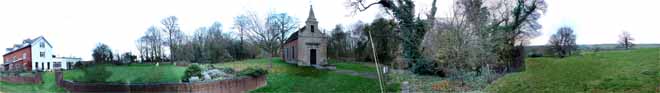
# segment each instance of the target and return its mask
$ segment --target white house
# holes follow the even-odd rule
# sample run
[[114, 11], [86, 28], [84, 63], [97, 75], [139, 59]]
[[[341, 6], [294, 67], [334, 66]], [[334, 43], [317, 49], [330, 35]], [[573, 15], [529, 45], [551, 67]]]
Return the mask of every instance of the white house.
[[3, 55], [4, 61], [3, 65], [6, 70], [13, 70], [22, 69], [32, 71], [49, 71], [55, 68], [69, 69], [72, 68], [75, 63], [80, 62], [81, 58], [63, 57], [56, 57], [53, 52], [53, 46], [42, 36], [33, 39], [29, 39], [23, 40], [22, 44], [16, 44], [11, 48], [7, 48], [7, 53]]

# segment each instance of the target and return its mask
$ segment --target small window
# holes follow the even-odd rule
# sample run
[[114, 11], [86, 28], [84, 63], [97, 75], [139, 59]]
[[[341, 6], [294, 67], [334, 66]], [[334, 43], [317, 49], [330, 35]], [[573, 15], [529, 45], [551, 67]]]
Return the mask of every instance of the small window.
[[45, 47], [45, 45], [42, 41], [42, 43], [40, 43], [40, 47], [43, 48]]
[[27, 57], [26, 53], [23, 53], [22, 58], [22, 59], [26, 59], [26, 55]]
[[311, 32], [315, 32], [315, 28], [314, 25], [311, 25]]
[[45, 52], [40, 52], [40, 57], [45, 57]]

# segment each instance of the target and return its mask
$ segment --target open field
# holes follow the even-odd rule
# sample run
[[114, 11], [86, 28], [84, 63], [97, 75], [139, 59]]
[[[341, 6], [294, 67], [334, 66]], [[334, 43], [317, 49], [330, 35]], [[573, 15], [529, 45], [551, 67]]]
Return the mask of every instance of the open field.
[[549, 92], [565, 93], [584, 92], [623, 92], [630, 93], [639, 92], [648, 93], [655, 92], [660, 83], [660, 48], [646, 48], [644, 49], [613, 51], [609, 51], [594, 53], [587, 53], [562, 59], [556, 58], [531, 58], [527, 60], [526, 70], [518, 73], [509, 74], [492, 83], [487, 90], [492, 92], [507, 93], [526, 93]]

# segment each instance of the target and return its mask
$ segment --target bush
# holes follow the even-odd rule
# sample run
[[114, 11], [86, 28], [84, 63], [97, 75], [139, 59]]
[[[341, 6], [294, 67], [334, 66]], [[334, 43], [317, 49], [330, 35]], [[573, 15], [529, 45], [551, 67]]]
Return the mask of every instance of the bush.
[[81, 62], [76, 62], [75, 64], [74, 62], [74, 67], [72, 68], [77, 69], [81, 69], [85, 67], [85, 65]]
[[533, 58], [539, 57], [543, 57], [544, 56], [543, 53], [535, 52], [531, 52], [533, 53], [528, 54], [528, 57]]
[[185, 70], [184, 75], [182, 79], [183, 82], [189, 82], [189, 79], [192, 77], [202, 77], [202, 69], [198, 64], [194, 64], [192, 65], [186, 69], [186, 72]]
[[268, 71], [264, 69], [261, 68], [249, 67], [245, 69], [238, 72], [238, 76], [247, 76], [256, 77], [264, 75], [268, 73]]
[[80, 82], [93, 83], [106, 82], [107, 77], [108, 78], [113, 74], [109, 71], [107, 71], [103, 65], [99, 65], [95, 66], [89, 67], [82, 69], [83, 73], [83, 76], [78, 79]]
[[217, 68], [223, 72], [230, 74], [236, 73], [235, 72], [235, 70], [231, 68]]
[[413, 64], [411, 68], [413, 73], [421, 75], [441, 75], [441, 73], [435, 69], [436, 65], [431, 62], [424, 61], [420, 61], [418, 62]]

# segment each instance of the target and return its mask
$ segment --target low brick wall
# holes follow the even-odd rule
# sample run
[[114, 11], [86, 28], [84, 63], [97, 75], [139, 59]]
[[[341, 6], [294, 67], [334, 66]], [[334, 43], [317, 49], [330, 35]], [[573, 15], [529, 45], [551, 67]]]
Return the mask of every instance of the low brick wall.
[[23, 84], [41, 84], [42, 82], [41, 73], [35, 73], [34, 76], [22, 77], [23, 76], [13, 75], [4, 76], [0, 77], [0, 81], [12, 83]]
[[173, 92], [177, 93], [182, 92], [205, 93], [235, 93], [244, 92], [258, 88], [266, 85], [266, 76], [252, 77], [245, 77], [233, 79], [214, 81], [202, 82], [187, 83], [182, 82], [180, 83], [141, 83], [133, 84], [111, 83], [79, 83], [61, 79], [61, 75], [56, 75], [56, 77], [59, 77], [57, 82], [59, 86], [64, 88], [70, 92], [76, 93], [83, 92]]

